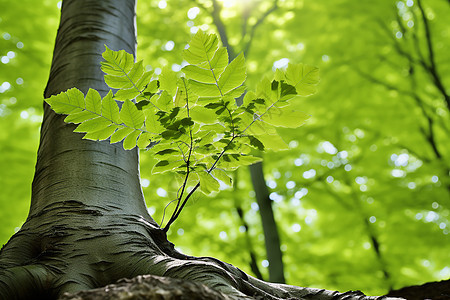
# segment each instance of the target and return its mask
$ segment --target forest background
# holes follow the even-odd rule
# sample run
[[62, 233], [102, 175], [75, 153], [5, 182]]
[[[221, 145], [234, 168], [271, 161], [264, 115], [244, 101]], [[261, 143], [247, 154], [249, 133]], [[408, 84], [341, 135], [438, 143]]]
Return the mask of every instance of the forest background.
[[[322, 78], [317, 95], [302, 100], [301, 108], [312, 116], [302, 128], [280, 132], [290, 150], [264, 153], [264, 173], [280, 235], [286, 281], [290, 284], [340, 290], [359, 289], [368, 294], [385, 294], [389, 289], [450, 278], [450, 243], [449, 230], [450, 179], [449, 101], [450, 71], [450, 26], [446, 18], [450, 12], [450, 1], [440, 0], [376, 1], [327, 0], [313, 1], [250, 1], [211, 1], [207, 0], [141, 1], [137, 7], [138, 55], [158, 74], [164, 65], [177, 72], [183, 65], [181, 53], [193, 33], [200, 29], [213, 32], [226, 31], [229, 45], [237, 52], [245, 51], [248, 71], [247, 87], [253, 88], [262, 75], [271, 73], [274, 68], [300, 62], [319, 66]], [[4, 244], [25, 220], [28, 211], [42, 114], [43, 91], [48, 77], [59, 14], [59, 1], [0, 1], [0, 244]], [[233, 264], [250, 273], [257, 271], [250, 264], [252, 254], [263, 279], [268, 279], [268, 268], [258, 207], [248, 169], [243, 169], [234, 174], [235, 184], [210, 198], [199, 194], [169, 232], [169, 238], [184, 253], [199, 256], [212, 256]], [[173, 199], [177, 189], [170, 175], [151, 175], [154, 158], [141, 154], [141, 176], [149, 211], [157, 222], [161, 220], [164, 206]], [[214, 9], [213, 2], [222, 6], [220, 14]]]

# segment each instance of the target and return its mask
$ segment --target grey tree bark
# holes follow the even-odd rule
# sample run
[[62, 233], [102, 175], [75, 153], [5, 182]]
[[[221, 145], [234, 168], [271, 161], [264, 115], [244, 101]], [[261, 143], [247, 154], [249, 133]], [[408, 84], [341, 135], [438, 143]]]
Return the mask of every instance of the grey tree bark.
[[[213, 258], [186, 256], [176, 251], [163, 232], [147, 212], [139, 180], [138, 151], [124, 151], [120, 144], [111, 145], [107, 142], [95, 142], [83, 140], [80, 134], [73, 133], [73, 126], [65, 124], [62, 116], [57, 115], [45, 104], [35, 176], [33, 182], [30, 212], [25, 223], [0, 251], [0, 299], [56, 299], [66, 292], [72, 293], [101, 287], [121, 279], [147, 274], [196, 282], [220, 293], [229, 299], [251, 299], [255, 297], [270, 299], [375, 299], [379, 297], [366, 297], [358, 292], [339, 293], [331, 291], [267, 283], [249, 276], [237, 268]], [[62, 6], [61, 19], [56, 40], [50, 76], [45, 93], [46, 98], [74, 86], [86, 92], [89, 87], [94, 88], [105, 94], [107, 90], [99, 65], [105, 44], [115, 50], [123, 49], [135, 53], [135, 0], [64, 0]]]

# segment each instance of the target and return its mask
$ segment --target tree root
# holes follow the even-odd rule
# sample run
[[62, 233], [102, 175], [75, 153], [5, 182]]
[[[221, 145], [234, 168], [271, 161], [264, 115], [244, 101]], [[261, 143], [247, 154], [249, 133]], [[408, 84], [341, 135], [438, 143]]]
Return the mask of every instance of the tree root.
[[[386, 297], [368, 297], [357, 291], [342, 293], [320, 289], [306, 288], [264, 282], [248, 275], [234, 266], [210, 257], [191, 257], [177, 252], [167, 238], [165, 233], [151, 222], [144, 220], [141, 216], [115, 212], [99, 207], [69, 211], [66, 206], [59, 209], [52, 208], [29, 218], [20, 231], [13, 236], [0, 252], [0, 299], [68, 299], [105, 299], [94, 296], [100, 293], [108, 293], [108, 299], [188, 299], [182, 297], [198, 292], [198, 298], [189, 295], [189, 299], [362, 299], [390, 299]], [[106, 286], [122, 278], [134, 278], [130, 280], [123, 280], [113, 285]]]

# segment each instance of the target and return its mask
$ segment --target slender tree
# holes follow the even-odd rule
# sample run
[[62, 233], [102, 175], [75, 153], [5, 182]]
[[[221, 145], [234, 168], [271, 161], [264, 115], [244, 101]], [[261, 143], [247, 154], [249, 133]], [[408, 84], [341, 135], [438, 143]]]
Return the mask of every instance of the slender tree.
[[[165, 233], [147, 212], [139, 179], [138, 151], [124, 151], [122, 145], [83, 140], [80, 134], [73, 133], [74, 127], [63, 122], [63, 117], [54, 113], [48, 106], [44, 104], [44, 113], [29, 215], [23, 226], [0, 251], [0, 299], [56, 299], [66, 292], [72, 293], [104, 286], [115, 282], [121, 278], [130, 278], [145, 274], [182, 279], [171, 285], [182, 286], [182, 282], [195, 281], [221, 293], [217, 297], [236, 299], [244, 299], [258, 296], [270, 299], [304, 298], [325, 299], [374, 299], [378, 297], [366, 297], [358, 292], [349, 292], [342, 294], [332, 291], [295, 287], [286, 285], [265, 283], [246, 274], [235, 267], [212, 258], [197, 258], [184, 255], [176, 251], [173, 244], [168, 241]], [[62, 6], [60, 26], [57, 35], [49, 81], [45, 93], [46, 98], [75, 86], [85, 93], [91, 87], [106, 95], [107, 90], [100, 67], [101, 55], [106, 45], [115, 50], [123, 49], [134, 54], [136, 42], [134, 21], [135, 15], [135, 0], [64, 0]]]

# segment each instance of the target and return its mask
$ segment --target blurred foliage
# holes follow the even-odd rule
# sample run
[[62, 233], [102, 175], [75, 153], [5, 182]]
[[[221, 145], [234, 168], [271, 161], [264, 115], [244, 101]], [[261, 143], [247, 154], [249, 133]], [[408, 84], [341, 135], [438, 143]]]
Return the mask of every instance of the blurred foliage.
[[[318, 94], [303, 101], [301, 109], [313, 116], [306, 125], [294, 131], [280, 131], [291, 150], [264, 154], [264, 169], [281, 235], [287, 283], [291, 284], [341, 290], [359, 289], [368, 294], [382, 294], [391, 288], [450, 278], [449, 194], [450, 142], [449, 108], [445, 101], [450, 85], [450, 64], [448, 53], [450, 47], [449, 2], [444, 0], [371, 1], [331, 0], [309, 1], [279, 0], [275, 9], [258, 25], [258, 19], [272, 8], [274, 0], [216, 1], [224, 6], [221, 15], [231, 45], [239, 51], [245, 50], [253, 25], [257, 24], [246, 60], [249, 72], [248, 84], [251, 88], [261, 76], [270, 73], [274, 65], [281, 66], [289, 60], [319, 66], [322, 79]], [[0, 15], [0, 242], [5, 243], [26, 218], [37, 147], [43, 92], [50, 66], [53, 43], [58, 22], [58, 1], [10, 1], [0, 0], [2, 11]], [[267, 277], [262, 230], [248, 171], [240, 169], [234, 188], [226, 188], [214, 197], [197, 196], [183, 212], [182, 216], [169, 231], [169, 239], [186, 254], [214, 256], [250, 272], [249, 246], [255, 251], [263, 275]], [[182, 65], [181, 52], [197, 28], [216, 32], [212, 12], [213, 0], [145, 1], [138, 2], [138, 58], [151, 63], [145, 68], [156, 69], [168, 64], [174, 71]], [[164, 207], [172, 200], [177, 189], [170, 175], [151, 176], [150, 170], [155, 163], [154, 158], [141, 154], [141, 176], [149, 209], [156, 221], [161, 222]], [[242, 206], [249, 229], [247, 236], [236, 209]]]

